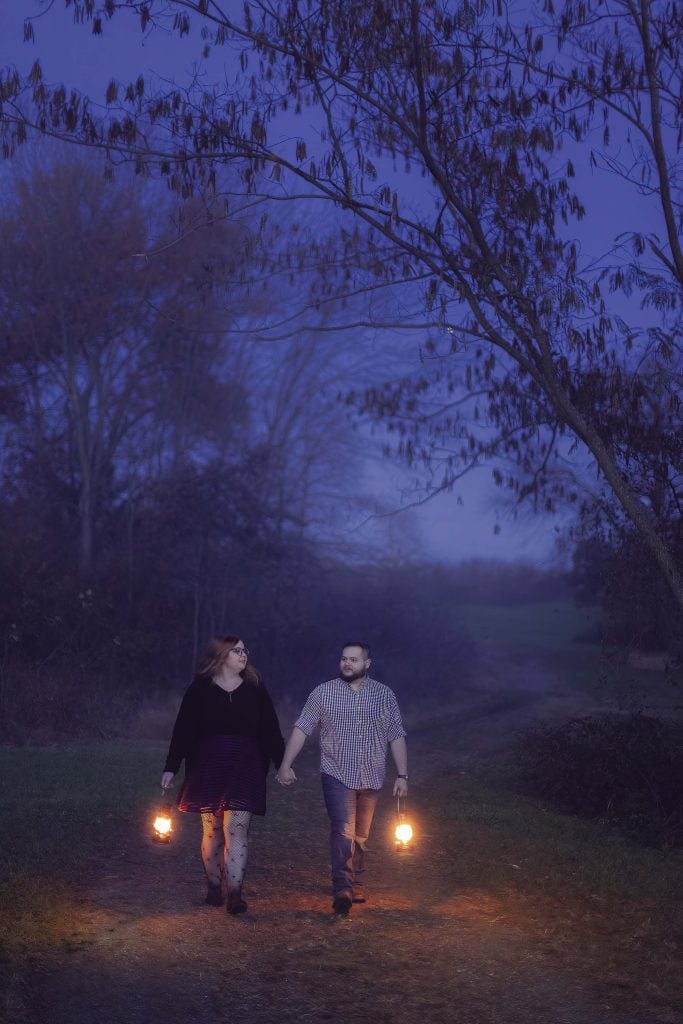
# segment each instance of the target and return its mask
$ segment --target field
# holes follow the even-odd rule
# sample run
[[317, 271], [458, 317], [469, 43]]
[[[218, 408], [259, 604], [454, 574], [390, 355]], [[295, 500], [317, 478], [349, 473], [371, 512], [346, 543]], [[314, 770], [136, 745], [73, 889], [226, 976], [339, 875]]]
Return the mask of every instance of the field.
[[[488, 690], [431, 718], [417, 716], [408, 723], [411, 758], [410, 810], [418, 833], [413, 853], [396, 854], [390, 835], [395, 810], [387, 785], [375, 825], [370, 860], [370, 900], [343, 923], [332, 923], [327, 880], [326, 829], [313, 744], [307, 745], [297, 765], [300, 782], [289, 792], [270, 781], [268, 816], [254, 821], [247, 887], [250, 912], [238, 920], [205, 905], [196, 820], [178, 814], [174, 839], [167, 848], [153, 843], [148, 832], [165, 745], [153, 742], [80, 744], [46, 749], [0, 749], [2, 831], [0, 895], [4, 1018], [13, 1023], [179, 1024], [191, 1020], [242, 1020], [254, 1023], [337, 1020], [409, 1023], [418, 1015], [435, 1024], [604, 1024], [672, 1024], [682, 1019], [683, 995], [680, 960], [683, 943], [683, 857], [680, 852], [635, 847], [603, 824], [565, 817], [520, 793], [509, 770], [508, 751], [518, 729], [548, 711], [556, 713], [574, 665], [592, 657], [587, 645], [571, 645], [569, 616], [534, 609], [531, 623], [519, 610], [468, 609], [490, 649]], [[503, 651], [514, 668], [495, 691], [493, 675]], [[538, 684], [544, 677], [552, 700]]]
[[496, 659], [502, 655], [514, 665], [541, 665], [567, 691], [582, 693], [616, 708], [628, 710], [683, 710], [683, 672], [680, 668], [663, 671], [646, 667], [648, 659], [636, 659], [634, 652], [603, 648], [596, 640], [601, 614], [594, 607], [578, 607], [567, 601], [550, 601], [537, 604], [522, 604], [516, 607], [484, 605], [459, 606], [454, 609], [454, 618], [475, 640], [484, 657], [489, 650]]

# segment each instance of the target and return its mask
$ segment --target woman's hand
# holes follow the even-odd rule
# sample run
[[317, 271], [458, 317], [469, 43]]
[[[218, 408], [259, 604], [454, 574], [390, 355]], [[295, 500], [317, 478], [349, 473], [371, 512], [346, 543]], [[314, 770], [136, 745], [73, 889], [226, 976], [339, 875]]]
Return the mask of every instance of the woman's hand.
[[161, 779], [161, 787], [164, 791], [170, 786], [174, 776], [173, 772], [166, 771], [162, 774]]
[[277, 781], [284, 786], [288, 786], [297, 781], [297, 778], [292, 767], [284, 768], [281, 766], [276, 775]]

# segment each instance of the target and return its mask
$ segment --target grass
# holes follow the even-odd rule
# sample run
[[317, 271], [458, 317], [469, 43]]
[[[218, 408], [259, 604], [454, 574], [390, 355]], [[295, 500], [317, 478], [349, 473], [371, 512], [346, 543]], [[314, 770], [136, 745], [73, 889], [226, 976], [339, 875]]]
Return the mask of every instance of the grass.
[[[6, 909], [0, 920], [0, 945], [9, 948], [36, 947], [50, 939], [48, 923], [58, 897], [89, 874], [89, 870], [125, 835], [145, 832], [145, 816], [159, 795], [157, 782], [164, 751], [164, 743], [137, 742], [82, 743], [42, 748], [0, 748], [0, 772], [4, 783], [0, 797], [0, 812], [5, 825], [0, 843], [0, 904]], [[552, 815], [538, 804], [513, 796], [497, 783], [488, 786], [463, 776], [452, 790], [442, 781], [437, 803], [459, 826], [466, 820], [474, 831], [487, 830], [491, 838], [519, 851], [514, 862], [525, 858], [541, 865], [536, 873], [548, 886], [558, 870], [552, 866], [562, 861], [561, 880], [571, 879], [590, 890], [627, 894], [629, 884], [644, 892], [652, 885], [647, 876], [653, 867], [648, 856], [656, 858], [655, 877], [667, 877], [667, 861], [619, 843], [615, 837], [588, 824]], [[576, 641], [578, 636], [590, 634], [598, 620], [598, 611], [556, 601], [512, 607], [486, 606], [458, 606], [453, 615], [480, 645], [504, 652], [512, 660], [535, 659], [559, 676], [564, 683], [595, 691], [604, 685], [605, 656], [598, 644]], [[448, 719], [430, 724], [421, 742], [448, 755], [451, 748]], [[668, 688], [660, 674], [638, 671], [637, 687]], [[476, 852], [467, 870], [481, 871]], [[564, 853], [556, 847], [560, 836], [566, 847]], [[630, 679], [621, 677], [621, 685], [627, 688]]]
[[[5, 827], [0, 852], [0, 944], [7, 950], [39, 949], [52, 941], [54, 916], [63, 896], [86, 883], [116, 843], [145, 842], [149, 813], [159, 794], [154, 784], [163, 755], [162, 745], [144, 743], [98, 743], [46, 749], [0, 749], [0, 768], [5, 784], [0, 809]], [[672, 897], [681, 896], [683, 854], [637, 848], [604, 825], [557, 814], [538, 801], [512, 793], [496, 770], [456, 766], [450, 771], [430, 771], [429, 764], [434, 751], [447, 744], [447, 726], [421, 731], [411, 744], [413, 760], [428, 774], [413, 800], [423, 834], [438, 825], [444, 843], [456, 852], [452, 868], [470, 883], [493, 888], [511, 886], [555, 898], [571, 890], [587, 898], [655, 901], [672, 908]], [[307, 749], [312, 771], [302, 781], [297, 804], [272, 800], [269, 818], [274, 832], [291, 829], [290, 814], [304, 802], [317, 805], [313, 744]], [[482, 850], [496, 853], [482, 856]]]
[[572, 601], [552, 601], [516, 606], [472, 605], [456, 606], [453, 618], [471, 635], [481, 651], [491, 647], [502, 651], [513, 660], [531, 659], [541, 663], [556, 674], [564, 685], [581, 691], [593, 693], [615, 705], [636, 707], [661, 704], [665, 706], [683, 703], [683, 672], [659, 672], [644, 668], [638, 668], [628, 664], [628, 652], [610, 649], [588, 639], [595, 634], [600, 622], [600, 609], [593, 607], [577, 607]]
[[[293, 794], [273, 793], [267, 817], [256, 830], [252, 880], [259, 900], [280, 899], [269, 924], [245, 937], [244, 954], [263, 975], [264, 1006], [282, 975], [283, 940], [301, 956], [295, 979], [307, 999], [322, 998], [317, 984], [322, 955], [331, 949], [326, 984], [335, 993], [332, 971], [339, 970], [339, 998], [348, 973], [356, 971], [393, 1012], [410, 1004], [411, 990], [402, 990], [403, 973], [390, 958], [406, 959], [429, 992], [444, 990], [445, 1005], [433, 1019], [450, 1019], [452, 965], [457, 961], [470, 1000], [491, 998], [474, 1020], [493, 1020], [491, 1006], [507, 1005], [509, 982], [531, 965], [529, 999], [534, 999], [533, 980], [554, 957], [583, 976], [633, 980], [633, 997], [655, 978], [667, 1006], [683, 1006], [676, 965], [683, 942], [683, 852], [635, 847], [604, 823], [579, 821], [513, 790], [506, 755], [459, 754], [458, 712], [453, 710], [410, 730], [411, 768], [410, 811], [418, 825], [415, 857], [399, 865], [388, 838], [394, 807], [386, 787], [374, 830], [373, 873], [384, 880], [384, 902], [375, 916], [367, 915], [354, 941], [324, 936], [309, 903], [326, 904], [326, 819], [320, 795], [314, 742], [307, 744], [296, 766], [301, 780]], [[9, 993], [4, 1008], [11, 1006], [12, 976], [21, 977], [27, 954], [55, 953], [56, 963], [81, 940], [70, 936], [69, 915], [79, 917], [79, 899], [92, 900], [93, 883], [107, 875], [113, 853], [125, 853], [111, 871], [142, 871], [137, 890], [152, 903], [153, 882], [143, 874], [171, 864], [160, 848], [138, 855], [146, 839], [150, 812], [160, 795], [158, 783], [166, 743], [139, 742], [86, 742], [42, 748], [0, 748], [0, 816], [0, 981]], [[602, 654], [598, 646], [574, 640], [594, 623], [593, 614], [565, 604], [551, 603], [513, 608], [455, 608], [454, 616], [478, 642], [519, 661], [536, 659], [570, 686], [598, 687]], [[196, 821], [182, 821], [178, 837], [201, 899]], [[484, 950], [487, 935], [501, 938], [484, 965], [470, 949], [470, 938]], [[482, 969], [502, 969], [499, 994], [480, 985]], [[201, 960], [205, 943], [194, 944], [194, 934], [187, 938], [186, 953]], [[173, 928], [178, 916], [156, 915], [153, 928]], [[522, 1004], [508, 1018], [511, 1022], [532, 1019]], [[133, 896], [135, 910], [122, 927], [146, 918]], [[506, 951], [520, 950], [505, 976]], [[280, 1020], [290, 1020], [279, 1001], [273, 1004]], [[300, 1005], [294, 1000], [290, 1019], [299, 1019]], [[405, 889], [395, 890], [396, 875], [403, 875]], [[486, 720], [474, 726], [485, 731], [492, 725]], [[289, 881], [279, 893], [280, 877]]]
[[599, 645], [583, 643], [576, 645], [576, 638], [593, 632], [599, 623], [600, 614], [597, 608], [580, 608], [568, 601], [552, 601], [512, 606], [480, 605], [458, 605], [456, 613], [469, 632], [478, 642], [490, 641], [512, 653], [556, 659], [578, 645], [590, 659], [600, 650]]
[[[540, 802], [511, 791], [509, 787], [464, 772], [456, 778], [440, 782], [430, 793], [430, 806], [443, 817], [448, 833], [459, 838], [459, 859], [464, 860], [466, 876], [490, 887], [510, 885], [551, 898], [566, 897], [569, 891], [582, 898], [661, 901], [663, 908], [671, 899], [683, 899], [683, 854], [679, 851], [646, 849], [630, 843], [604, 822], [584, 821], [560, 814]], [[481, 859], [481, 848], [497, 850], [495, 858], [486, 862]], [[466, 854], [461, 843], [465, 836], [470, 844]]]
[[54, 920], [63, 895], [88, 878], [93, 868], [119, 840], [122, 829], [128, 839], [131, 821], [144, 828], [145, 814], [161, 793], [154, 785], [163, 757], [161, 746], [140, 743], [102, 742], [39, 748], [0, 748], [0, 774], [4, 782], [0, 799], [0, 815], [4, 825], [0, 845], [0, 951], [38, 948], [51, 942]]
[[[457, 711], [413, 732], [410, 737], [411, 760], [423, 765], [427, 777], [418, 795], [431, 820], [443, 820], [449, 840], [457, 844], [458, 860], [468, 878], [479, 878], [483, 885], [515, 884], [532, 888], [557, 899], [570, 887], [584, 897], [659, 900], [666, 906], [670, 897], [683, 899], [683, 851], [646, 849], [625, 838], [616, 828], [599, 820], [585, 820], [556, 811], [548, 804], [516, 788], [516, 771], [510, 750], [504, 749], [486, 757], [465, 755], [458, 759], [458, 740], [453, 737], [458, 725]], [[482, 859], [481, 848], [499, 850], [500, 856]]]
[[[683, 938], [680, 910], [683, 855], [636, 848], [617, 838], [608, 827], [556, 814], [541, 803], [510, 792], [502, 761], [459, 760], [446, 720], [411, 733], [411, 813], [418, 829], [415, 855], [401, 863], [388, 842], [394, 807], [386, 786], [375, 826], [372, 869], [379, 905], [350, 936], [326, 931], [313, 907], [326, 904], [326, 820], [320, 794], [315, 743], [308, 743], [296, 764], [300, 781], [294, 793], [272, 793], [268, 816], [256, 827], [251, 882], [257, 892], [257, 917], [280, 899], [268, 922], [241, 933], [241, 944], [225, 955], [251, 978], [242, 998], [259, 1001], [250, 1020], [297, 1020], [305, 1008], [321, 1004], [311, 1019], [327, 1019], [336, 1000], [348, 997], [348, 977], [360, 978], [376, 1002], [386, 1000], [384, 1020], [399, 1019], [418, 988], [435, 1000], [433, 1020], [449, 1020], [454, 992], [482, 1008], [470, 1019], [495, 1020], [490, 1006], [509, 1006], [509, 982], [528, 970], [532, 985], [547, 972], [548, 957], [582, 977], [629, 978], [637, 993], [640, 980], [656, 974], [665, 1006], [681, 1006], [675, 963]], [[0, 852], [0, 937], [5, 953], [0, 975], [21, 974], [25, 953], [53, 952], [52, 971], [73, 970], [72, 961], [93, 937], [73, 933], [74, 924], [60, 927], [60, 913], [79, 919], [79, 898], [107, 869], [114, 845], [131, 850], [144, 843], [148, 814], [158, 795], [156, 784], [165, 745], [142, 743], [87, 743], [48, 749], [0, 749], [0, 770], [6, 783], [0, 802], [5, 827]], [[115, 872], [140, 870], [137, 880], [124, 873], [123, 886], [137, 882], [141, 906], [119, 926], [125, 933], [125, 965], [144, 964], [152, 977], [162, 950], [170, 959], [164, 969], [174, 973], [176, 932], [186, 914], [192, 934], [181, 933], [183, 964], [191, 963], [203, 994], [207, 983], [201, 976], [213, 956], [211, 944], [228, 941], [204, 931], [211, 926], [203, 908], [160, 915], [151, 889], [161, 862], [169, 869], [168, 851], [157, 848], [148, 855], [124, 857]], [[182, 820], [177, 839], [188, 855], [178, 862], [201, 898], [196, 822]], [[101, 973], [115, 978], [122, 965], [106, 957], [111, 937], [98, 945], [93, 977], [82, 979], [88, 1007], [102, 986]], [[531, 1019], [526, 1003], [535, 999], [533, 988], [506, 1019], [515, 1022]], [[118, 925], [106, 899], [98, 906], [111, 936]], [[501, 979], [481, 985], [482, 971], [497, 971]], [[145, 993], [143, 976], [132, 987], [136, 1001]], [[145, 927], [143, 904], [157, 907]], [[146, 943], [159, 941], [149, 962]], [[225, 932], [224, 913], [216, 932]]]

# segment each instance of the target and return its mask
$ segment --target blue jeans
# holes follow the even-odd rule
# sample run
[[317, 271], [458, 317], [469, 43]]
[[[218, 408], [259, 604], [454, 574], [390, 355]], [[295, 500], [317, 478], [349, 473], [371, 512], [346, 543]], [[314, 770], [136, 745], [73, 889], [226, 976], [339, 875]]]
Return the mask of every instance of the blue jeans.
[[353, 889], [363, 886], [365, 849], [380, 791], [371, 789], [349, 789], [331, 775], [321, 774], [322, 786], [325, 803], [330, 822], [330, 853], [332, 873], [333, 896], [353, 896]]

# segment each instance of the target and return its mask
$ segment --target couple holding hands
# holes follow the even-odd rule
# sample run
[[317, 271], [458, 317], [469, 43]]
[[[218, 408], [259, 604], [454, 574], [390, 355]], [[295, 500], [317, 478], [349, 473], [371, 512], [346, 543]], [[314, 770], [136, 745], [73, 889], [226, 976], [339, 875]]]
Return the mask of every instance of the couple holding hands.
[[212, 640], [183, 698], [174, 727], [161, 783], [165, 791], [185, 760], [185, 777], [178, 796], [178, 810], [199, 813], [202, 821], [201, 853], [208, 884], [206, 903], [221, 907], [226, 883], [228, 913], [237, 914], [247, 911], [243, 888], [248, 852], [248, 835], [252, 814], [266, 814], [266, 776], [271, 760], [277, 769], [277, 782], [286, 787], [297, 781], [292, 765], [309, 735], [320, 728], [320, 768], [323, 796], [330, 823], [330, 853], [334, 915], [346, 918], [354, 902], [366, 902], [363, 885], [365, 850], [379, 794], [384, 782], [387, 746], [391, 751], [397, 774], [392, 793], [397, 797], [408, 795], [407, 746], [398, 703], [392, 689], [369, 677], [370, 651], [366, 643], [350, 642], [342, 648], [338, 676], [317, 686], [308, 697], [285, 745], [275, 708], [257, 670], [249, 663], [249, 653], [239, 636], [226, 636]]

